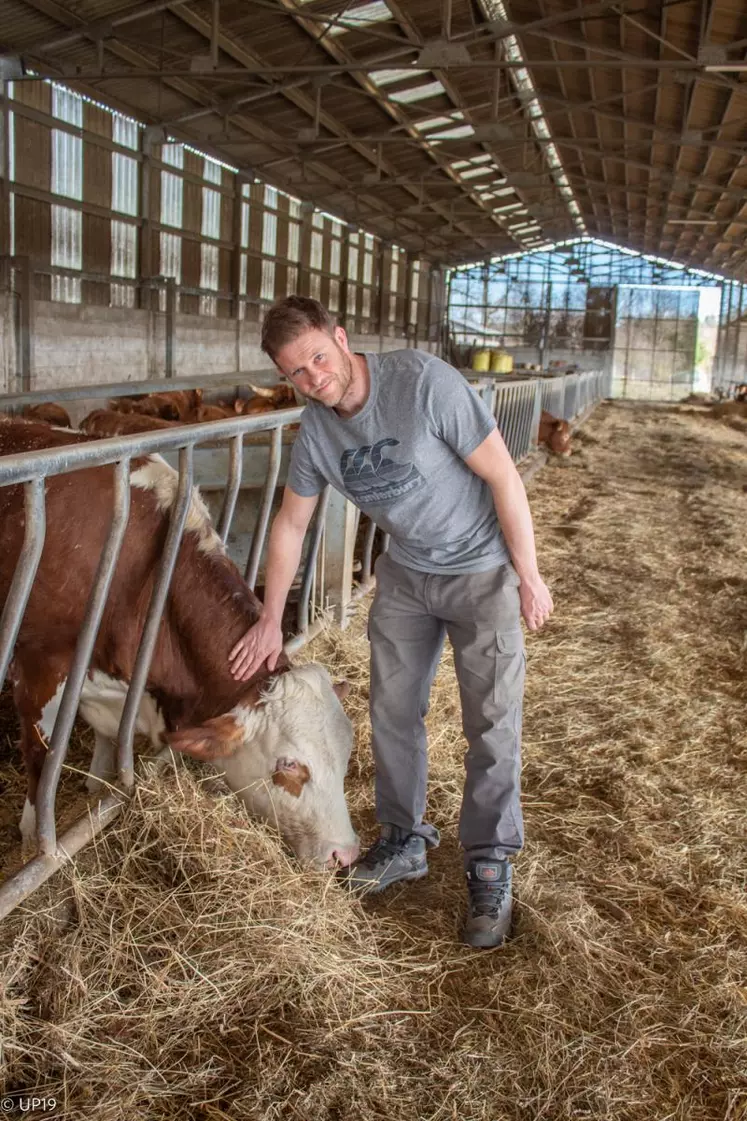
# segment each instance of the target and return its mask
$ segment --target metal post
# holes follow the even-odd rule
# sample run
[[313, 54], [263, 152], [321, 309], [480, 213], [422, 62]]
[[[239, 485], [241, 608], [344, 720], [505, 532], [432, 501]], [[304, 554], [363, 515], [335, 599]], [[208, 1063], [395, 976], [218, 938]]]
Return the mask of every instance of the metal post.
[[[241, 264], [242, 246], [241, 242], [243, 201], [243, 187], [249, 181], [243, 176], [237, 174], [234, 178], [234, 195], [232, 209], [232, 239], [231, 262], [231, 316], [238, 320], [241, 316], [241, 301], [240, 297], [241, 277]], [[241, 364], [237, 362], [237, 370]]]
[[172, 378], [174, 374], [175, 328], [176, 300], [176, 282], [174, 277], [166, 277], [165, 282], [166, 301], [165, 312], [165, 378]]
[[532, 414], [530, 436], [531, 445], [536, 448], [538, 445], [539, 427], [542, 408], [542, 381], [538, 378], [534, 383], [535, 389], [535, 393]]
[[130, 789], [134, 782], [133, 745], [137, 717], [168, 592], [189, 507], [192, 500], [193, 444], [179, 449], [179, 480], [176, 497], [172, 506], [168, 530], [154, 583], [154, 587], [124, 706], [118, 734], [118, 760], [119, 780], [125, 789]]
[[382, 241], [380, 245], [378, 259], [378, 271], [379, 295], [378, 318], [379, 350], [383, 351], [383, 341], [385, 325], [388, 321], [387, 313], [388, 309], [389, 280], [386, 276], [386, 265], [388, 257], [386, 244]]
[[31, 260], [27, 255], [22, 257], [14, 257], [12, 262], [16, 271], [17, 312], [16, 317], [17, 377], [21, 392], [29, 391], [32, 387], [34, 360], [34, 275]]
[[348, 320], [350, 296], [349, 265], [350, 233], [350, 225], [343, 227], [341, 239], [338, 322], [343, 328], [348, 329]]
[[146, 131], [142, 131], [142, 158], [138, 164], [139, 169], [138, 216], [140, 220], [138, 231], [138, 247], [137, 274], [139, 282], [138, 295], [138, 307], [150, 310], [152, 307], [152, 294], [149, 284], [153, 274], [151, 236], [151, 174], [152, 142]]
[[220, 0], [212, 0], [211, 43], [210, 56], [212, 69], [217, 69], [219, 56], [220, 18]]
[[24, 541], [16, 566], [13, 578], [0, 620], [0, 688], [4, 681], [41, 556], [45, 538], [46, 524], [44, 495], [46, 490], [44, 477], [35, 477], [24, 485]]
[[12, 241], [11, 214], [10, 153], [11, 149], [10, 122], [10, 100], [8, 94], [9, 83], [5, 81], [0, 86], [0, 259], [0, 291], [9, 290], [11, 245]]
[[56, 830], [54, 816], [57, 787], [80, 697], [126, 530], [130, 506], [130, 487], [129, 460], [123, 460], [116, 464], [114, 473], [113, 509], [109, 532], [102, 550], [78, 639], [44, 762], [37, 795], [37, 832], [40, 855], [52, 856], [56, 850]]
[[336, 622], [343, 628], [348, 624], [347, 606], [351, 600], [356, 530], [356, 508], [336, 490], [331, 495], [327, 509], [325, 535], [325, 578], [322, 592], [325, 599], [334, 610]]
[[267, 472], [261, 498], [257, 521], [253, 535], [244, 578], [252, 591], [255, 587], [273, 500], [279, 474], [281, 455], [282, 427], [276, 427], [272, 432]]
[[312, 584], [314, 577], [318, 555], [325, 523], [328, 504], [330, 499], [331, 488], [328, 484], [324, 490], [318, 504], [311, 531], [311, 536], [304, 569], [298, 605], [297, 622], [299, 632], [306, 633], [309, 627], [309, 609]]
[[370, 520], [365, 534], [362, 563], [361, 582], [364, 586], [370, 583], [372, 578], [372, 558], [373, 548], [377, 527], [376, 523]]
[[313, 203], [307, 202], [301, 202], [301, 218], [299, 236], [298, 290], [301, 295], [309, 296], [311, 289], [311, 260], [312, 219], [315, 208]]
[[223, 505], [217, 527], [217, 532], [223, 544], [226, 545], [241, 483], [243, 463], [243, 435], [240, 433], [231, 440], [229, 466], [229, 471]]
[[403, 329], [405, 337], [410, 341], [416, 336], [417, 326], [417, 319], [414, 325], [411, 321], [410, 312], [412, 300], [413, 284], [413, 275], [414, 259], [412, 254], [408, 250], [405, 254], [404, 263], [405, 271], [404, 307], [403, 318]]

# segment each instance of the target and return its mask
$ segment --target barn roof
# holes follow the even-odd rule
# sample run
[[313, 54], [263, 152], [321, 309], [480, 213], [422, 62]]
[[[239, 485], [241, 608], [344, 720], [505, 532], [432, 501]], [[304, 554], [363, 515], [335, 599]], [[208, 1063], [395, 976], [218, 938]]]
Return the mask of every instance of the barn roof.
[[575, 236], [597, 237], [742, 279], [747, 272], [745, 139], [747, 135], [747, 7], [739, 0], [619, 0], [578, 4], [568, 0], [166, 0], [3, 0], [0, 12], [0, 74], [14, 78], [24, 66], [142, 119], [160, 135], [182, 140], [419, 254], [453, 265]]

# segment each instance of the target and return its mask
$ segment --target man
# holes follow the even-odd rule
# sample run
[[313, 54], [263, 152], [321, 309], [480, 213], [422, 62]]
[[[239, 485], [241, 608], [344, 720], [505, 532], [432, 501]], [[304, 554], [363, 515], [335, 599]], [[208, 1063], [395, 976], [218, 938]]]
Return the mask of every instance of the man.
[[531, 518], [524, 487], [487, 407], [455, 369], [428, 353], [409, 348], [384, 355], [351, 353], [346, 335], [319, 302], [296, 295], [277, 302], [268, 312], [262, 327], [262, 348], [308, 402], [292, 454], [283, 502], [269, 537], [264, 614], [230, 653], [233, 676], [246, 680], [266, 659], [271, 670], [282, 648], [280, 621], [286, 598], [299, 564], [303, 540], [321, 491], [330, 482], [391, 535], [390, 548], [376, 563], [377, 590], [370, 613], [371, 671], [370, 700], [379, 840], [344, 875], [352, 890], [373, 891], [427, 875], [427, 848], [438, 844], [438, 831], [426, 821], [427, 746], [424, 723], [430, 690], [447, 633], [453, 647], [468, 748], [459, 833], [464, 854], [469, 900], [463, 938], [471, 946], [490, 947], [502, 944], [510, 928], [512, 871], [508, 858], [522, 849], [523, 831], [520, 801], [520, 733], [525, 661], [520, 613], [531, 631], [541, 626], [552, 612], [552, 599], [538, 572]]

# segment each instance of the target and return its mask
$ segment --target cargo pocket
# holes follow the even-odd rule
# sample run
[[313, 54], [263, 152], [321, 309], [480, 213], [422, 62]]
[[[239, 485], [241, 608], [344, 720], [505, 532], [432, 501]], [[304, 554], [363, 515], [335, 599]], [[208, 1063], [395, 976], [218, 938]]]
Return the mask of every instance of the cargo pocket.
[[516, 629], [511, 631], [496, 633], [496, 649], [494, 691], [493, 698], [495, 703], [507, 707], [522, 700], [524, 684], [526, 659], [522, 629]]

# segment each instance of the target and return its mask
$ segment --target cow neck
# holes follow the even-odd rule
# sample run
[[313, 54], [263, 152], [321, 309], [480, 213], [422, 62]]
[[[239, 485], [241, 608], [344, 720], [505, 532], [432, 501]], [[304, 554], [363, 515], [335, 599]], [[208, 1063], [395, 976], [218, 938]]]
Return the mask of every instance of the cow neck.
[[200, 722], [229, 711], [239, 702], [256, 703], [261, 687], [273, 676], [290, 668], [286, 656], [282, 654], [272, 676], [265, 667], [248, 682], [236, 682], [229, 671], [229, 653], [236, 642], [259, 619], [261, 604], [245, 583], [233, 562], [223, 554], [201, 552], [192, 534], [186, 534], [181, 548], [172, 583], [165, 622], [151, 669], [149, 688], [159, 700], [170, 723]]

